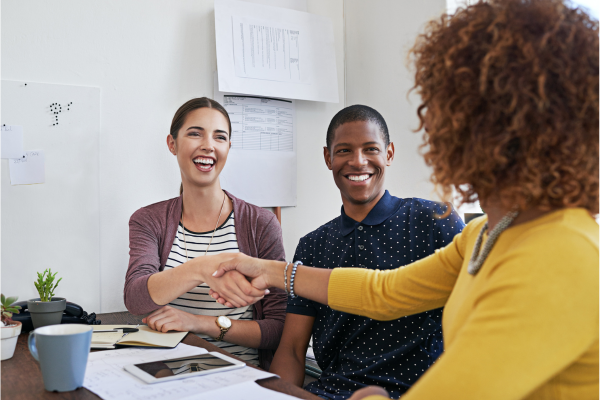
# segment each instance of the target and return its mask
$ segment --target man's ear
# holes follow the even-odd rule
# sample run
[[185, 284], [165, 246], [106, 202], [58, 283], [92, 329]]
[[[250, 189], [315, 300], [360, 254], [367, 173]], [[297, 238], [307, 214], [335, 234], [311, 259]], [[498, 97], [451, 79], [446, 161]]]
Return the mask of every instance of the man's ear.
[[169, 134], [166, 139], [169, 150], [173, 155], [176, 155], [176, 144], [175, 140], [171, 134]]
[[323, 150], [324, 152], [324, 159], [327, 166], [329, 170], [332, 170], [331, 154], [327, 146], [324, 146]]
[[394, 158], [395, 150], [393, 142], [392, 143], [391, 141], [386, 150], [386, 165], [389, 166], [391, 165]]

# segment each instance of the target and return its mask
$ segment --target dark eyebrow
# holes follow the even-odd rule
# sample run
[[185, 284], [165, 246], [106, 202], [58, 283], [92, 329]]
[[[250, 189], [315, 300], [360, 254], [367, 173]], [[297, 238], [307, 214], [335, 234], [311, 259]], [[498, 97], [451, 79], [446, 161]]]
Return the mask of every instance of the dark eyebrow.
[[348, 143], [339, 143], [335, 144], [334, 148], [345, 146], [352, 146]]
[[[377, 145], [381, 145], [381, 143], [376, 141], [372, 141], [370, 142], [366, 142], [362, 144], [362, 146]], [[338, 143], [333, 147], [336, 148], [343, 146], [347, 146], [349, 147], [352, 145], [348, 143]]]
[[[192, 129], [195, 129], [204, 131], [205, 129], [201, 127], [197, 126], [191, 126], [185, 131], [188, 131]], [[230, 134], [226, 131], [217, 129], [213, 132], [219, 133], [223, 133], [228, 135]]]

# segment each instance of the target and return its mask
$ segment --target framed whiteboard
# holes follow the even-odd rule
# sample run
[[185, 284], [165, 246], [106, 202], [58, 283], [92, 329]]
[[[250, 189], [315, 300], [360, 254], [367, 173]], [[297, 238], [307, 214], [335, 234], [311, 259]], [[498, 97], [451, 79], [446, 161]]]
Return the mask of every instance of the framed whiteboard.
[[100, 311], [100, 276], [99, 154], [100, 88], [2, 80], [2, 124], [23, 126], [23, 150], [40, 149], [45, 152], [45, 184], [11, 186], [7, 159], [2, 159], [1, 196], [1, 251], [2, 293], [27, 300], [38, 296], [34, 283], [37, 273], [49, 268], [63, 278], [54, 295], [79, 304], [88, 312]]

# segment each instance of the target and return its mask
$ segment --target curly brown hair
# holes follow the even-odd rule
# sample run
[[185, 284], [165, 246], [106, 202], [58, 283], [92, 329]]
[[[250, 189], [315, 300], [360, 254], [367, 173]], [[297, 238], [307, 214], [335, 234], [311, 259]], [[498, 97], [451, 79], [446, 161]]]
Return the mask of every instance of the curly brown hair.
[[453, 15], [446, 15], [429, 23], [424, 34], [419, 36], [410, 54], [416, 68], [414, 87], [423, 99], [417, 111], [421, 123], [418, 129], [425, 127], [422, 149], [426, 164], [433, 167], [431, 179], [447, 201], [455, 186], [461, 204], [498, 198], [508, 208], [548, 210], [563, 207], [582, 207], [597, 215], [599, 204], [598, 160], [599, 140], [599, 80], [598, 21], [591, 19], [586, 13], [559, 0], [489, 0], [460, 9]]

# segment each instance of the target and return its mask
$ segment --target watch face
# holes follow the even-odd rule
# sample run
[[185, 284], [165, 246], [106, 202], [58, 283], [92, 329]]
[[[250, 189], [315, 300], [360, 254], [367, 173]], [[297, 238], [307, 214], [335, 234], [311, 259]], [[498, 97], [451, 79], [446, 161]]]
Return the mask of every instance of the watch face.
[[223, 316], [219, 316], [217, 319], [218, 324], [222, 327], [226, 329], [230, 328], [231, 326], [231, 320], [227, 317]]

